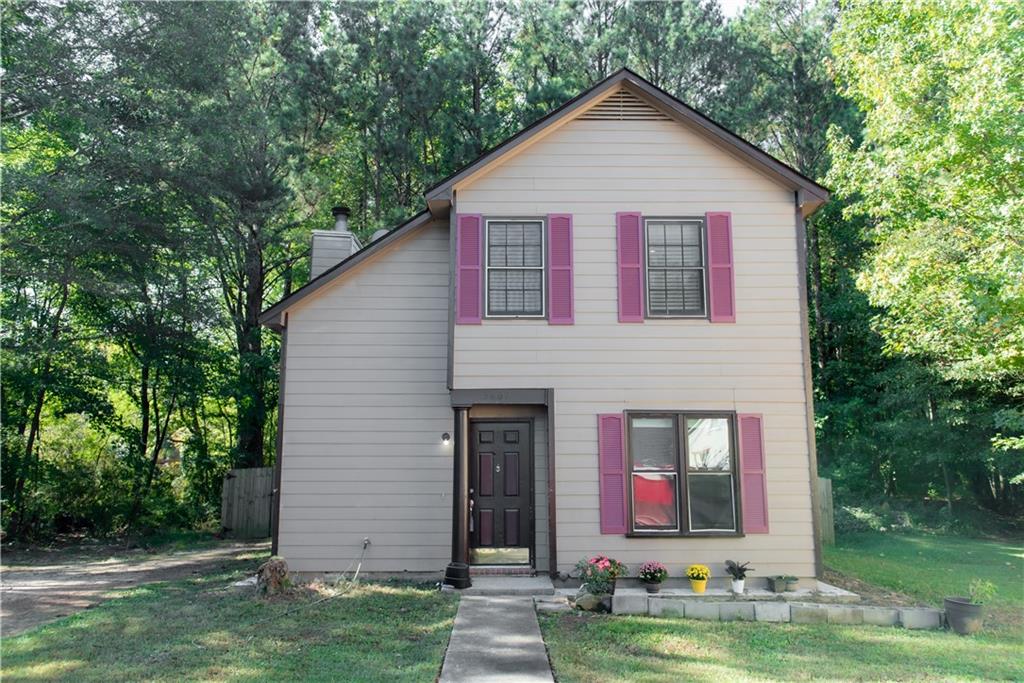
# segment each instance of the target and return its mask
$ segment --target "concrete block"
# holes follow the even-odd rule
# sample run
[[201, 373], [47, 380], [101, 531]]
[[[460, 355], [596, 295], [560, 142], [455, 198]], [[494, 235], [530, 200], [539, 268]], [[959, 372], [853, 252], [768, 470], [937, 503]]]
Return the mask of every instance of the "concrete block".
[[755, 618], [757, 621], [770, 622], [790, 622], [790, 604], [783, 602], [762, 602], [755, 604]]
[[649, 613], [652, 616], [669, 617], [685, 617], [685, 602], [681, 600], [652, 597], [649, 601]]
[[942, 613], [939, 609], [925, 608], [902, 608], [900, 611], [900, 621], [905, 628], [910, 629], [939, 629], [942, 625]]
[[828, 611], [826, 607], [812, 604], [791, 604], [791, 619], [792, 623], [807, 624], [823, 624], [828, 622]]
[[690, 601], [686, 601], [685, 610], [685, 616], [692, 619], [716, 621], [720, 620], [720, 603], [716, 602]]
[[719, 605], [720, 621], [753, 621], [755, 618], [755, 603], [751, 602], [724, 602]]
[[572, 611], [572, 607], [566, 602], [542, 601], [544, 602], [537, 601], [535, 606], [538, 613], [562, 613]]
[[648, 597], [646, 593], [617, 593], [613, 595], [612, 608], [614, 614], [648, 614]]
[[898, 626], [900, 623], [899, 610], [894, 608], [876, 607], [862, 607], [863, 623], [872, 625], [883, 626]]
[[843, 605], [831, 605], [827, 607], [828, 619], [828, 623], [833, 624], [858, 625], [863, 623], [863, 613], [861, 608], [857, 607], [850, 607]]
[[852, 603], [860, 601], [860, 596], [857, 594], [821, 581], [816, 581], [816, 599], [821, 602], [838, 603]]

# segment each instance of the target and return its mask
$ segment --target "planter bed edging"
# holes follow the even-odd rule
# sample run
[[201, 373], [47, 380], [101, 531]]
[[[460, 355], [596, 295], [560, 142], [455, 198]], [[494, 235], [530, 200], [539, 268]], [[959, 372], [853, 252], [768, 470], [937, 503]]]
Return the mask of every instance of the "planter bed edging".
[[752, 600], [695, 600], [691, 597], [658, 594], [652, 595], [624, 592], [615, 594], [612, 609], [614, 614], [642, 615], [720, 621], [740, 620], [773, 623], [788, 623], [896, 626], [912, 629], [941, 629], [944, 622], [943, 610], [931, 608], [895, 608], [828, 603]]

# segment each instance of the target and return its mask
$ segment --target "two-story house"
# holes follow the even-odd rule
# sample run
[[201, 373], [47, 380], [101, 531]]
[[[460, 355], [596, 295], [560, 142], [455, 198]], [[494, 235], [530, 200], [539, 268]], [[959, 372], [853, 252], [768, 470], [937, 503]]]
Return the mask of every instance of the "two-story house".
[[[826, 189], [631, 72], [622, 69], [426, 191], [426, 210], [360, 249], [339, 215], [339, 231], [314, 234], [314, 279], [263, 314], [262, 322], [283, 334], [274, 547], [296, 571], [343, 571], [370, 538], [362, 569], [373, 572], [449, 572], [452, 583], [460, 584], [464, 565], [506, 565], [554, 575], [568, 573], [579, 558], [603, 552], [632, 566], [659, 559], [678, 577], [689, 563], [751, 562], [760, 577], [780, 573], [813, 578], [820, 570], [812, 486], [816, 470], [806, 309], [804, 219], [829, 199]], [[341, 260], [326, 270], [322, 253]]]

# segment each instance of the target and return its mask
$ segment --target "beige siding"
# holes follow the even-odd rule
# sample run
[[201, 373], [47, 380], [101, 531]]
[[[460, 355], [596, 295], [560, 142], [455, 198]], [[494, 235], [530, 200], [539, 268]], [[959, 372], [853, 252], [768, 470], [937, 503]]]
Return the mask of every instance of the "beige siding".
[[448, 305], [448, 222], [422, 227], [346, 274], [342, 279], [289, 311], [279, 551], [296, 571], [342, 571], [359, 555], [363, 537], [372, 539], [362, 571], [441, 571], [450, 558], [452, 447], [441, 444], [441, 435], [454, 429], [446, 384]]
[[[457, 212], [499, 216], [535, 216], [566, 212], [574, 214], [575, 326], [552, 326], [537, 320], [497, 321], [455, 327], [454, 384], [459, 389], [555, 387], [556, 410], [557, 525], [559, 570], [566, 571], [582, 556], [603, 551], [634, 566], [648, 559], [663, 560], [676, 575], [688, 563], [705, 562], [718, 574], [725, 559], [751, 561], [759, 576], [780, 573], [813, 576], [814, 565], [802, 357], [797, 253], [793, 194], [673, 121], [588, 121], [576, 120], [457, 189]], [[771, 533], [740, 538], [631, 539], [599, 535], [596, 414], [624, 409], [731, 410], [764, 414]], [[665, 320], [634, 324], [618, 324], [614, 213], [638, 210], [649, 216], [701, 215], [710, 210], [733, 212], [737, 324], [712, 326], [708, 321]]]

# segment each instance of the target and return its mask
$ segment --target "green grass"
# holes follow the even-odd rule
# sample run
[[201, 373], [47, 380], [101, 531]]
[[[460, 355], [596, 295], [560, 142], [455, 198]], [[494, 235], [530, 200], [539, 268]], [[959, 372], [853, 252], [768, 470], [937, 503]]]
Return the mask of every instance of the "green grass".
[[335, 592], [331, 589], [296, 589], [294, 596], [269, 601], [255, 598], [250, 591], [223, 588], [252, 569], [253, 561], [233, 563], [227, 572], [190, 581], [148, 586], [127, 592], [95, 608], [3, 641], [3, 680], [8, 681], [57, 680], [92, 681], [138, 680], [157, 681], [208, 680], [231, 681], [278, 680], [331, 681], [433, 681], [438, 674], [453, 622], [458, 600], [429, 588], [403, 583], [365, 583], [348, 593], [317, 605], [312, 602]]
[[1024, 676], [1019, 643], [1008, 639], [961, 638], [945, 633], [871, 627], [849, 627], [731, 622], [725, 623], [677, 619], [568, 615], [542, 617], [541, 626], [559, 683], [633, 682], [642, 683], [666, 683], [680, 681], [818, 680], [921, 680], [992, 679], [1021, 680]]
[[913, 600], [938, 605], [946, 594], [959, 593], [973, 575], [995, 582], [1000, 592], [992, 606], [997, 622], [980, 635], [966, 638], [942, 631], [909, 631], [897, 628], [747, 623], [588, 615], [542, 615], [541, 625], [558, 683], [714, 681], [721, 680], [1024, 680], [1024, 629], [1020, 628], [1024, 605], [1024, 549], [1018, 544], [945, 537], [862, 534], [841, 538], [838, 546], [828, 549], [825, 563], [850, 575], [905, 593]]
[[921, 602], [940, 607], [946, 596], [966, 595], [971, 580], [977, 578], [996, 584], [997, 592], [988, 607], [995, 627], [1018, 631], [1017, 636], [1024, 632], [1024, 546], [1020, 543], [992, 541], [945, 535], [899, 534], [870, 532], [841, 536], [836, 546], [825, 546], [825, 562], [828, 567], [870, 583], [903, 593]]

